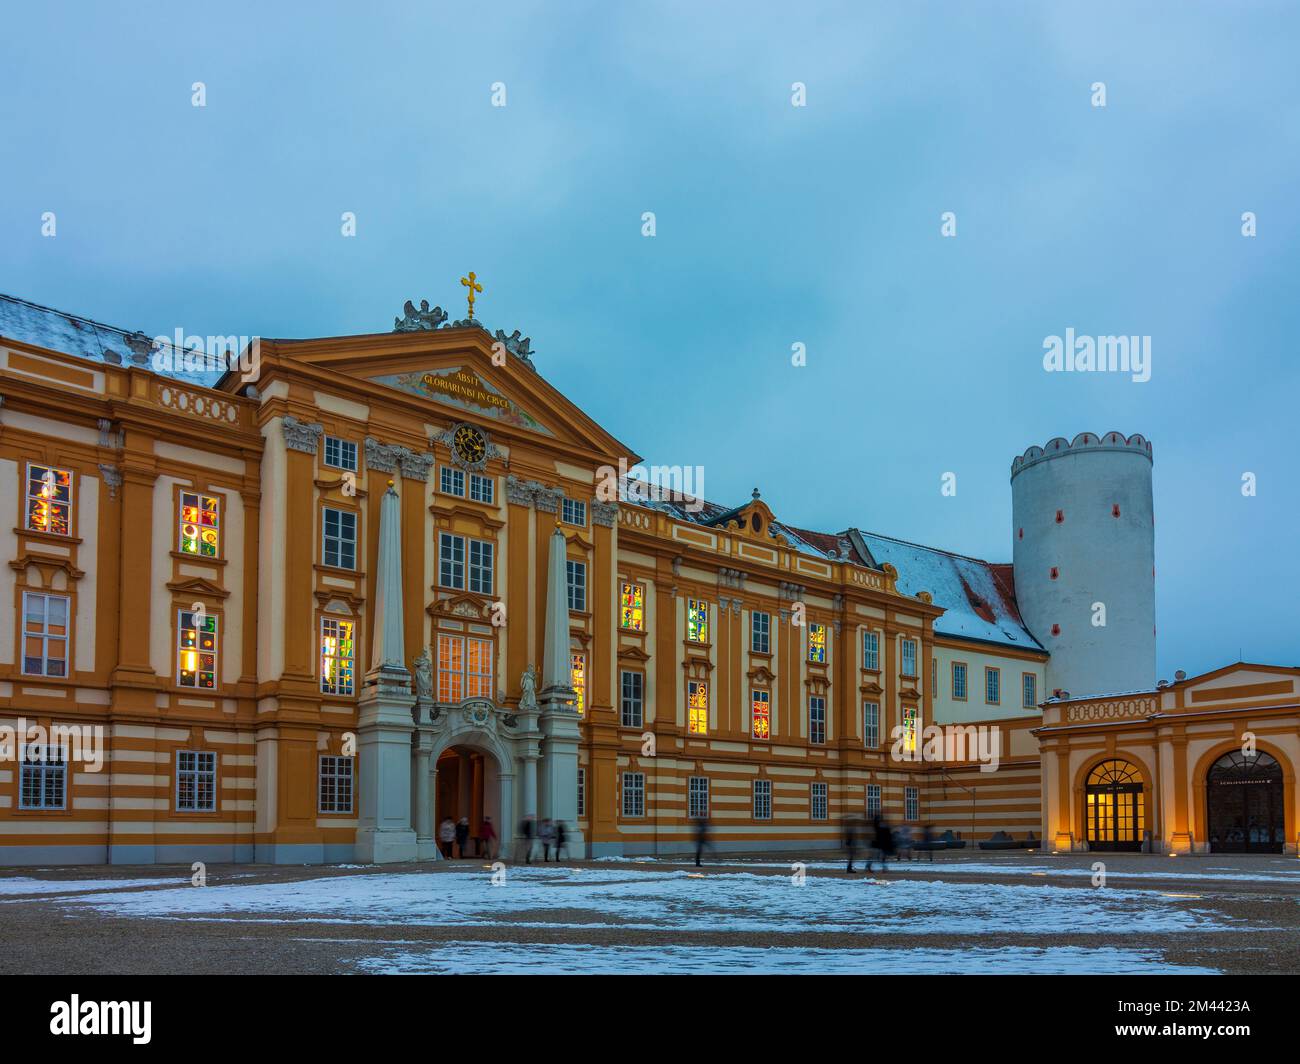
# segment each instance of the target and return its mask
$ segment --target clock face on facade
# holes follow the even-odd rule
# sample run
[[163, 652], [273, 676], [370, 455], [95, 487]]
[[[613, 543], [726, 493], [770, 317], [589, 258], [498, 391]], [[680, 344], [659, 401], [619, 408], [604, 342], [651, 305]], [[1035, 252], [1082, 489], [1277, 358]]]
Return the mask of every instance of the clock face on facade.
[[477, 464], [483, 461], [486, 455], [486, 440], [484, 434], [477, 428], [467, 425], [463, 425], [455, 430], [453, 437], [453, 448], [457, 456], [467, 464]]

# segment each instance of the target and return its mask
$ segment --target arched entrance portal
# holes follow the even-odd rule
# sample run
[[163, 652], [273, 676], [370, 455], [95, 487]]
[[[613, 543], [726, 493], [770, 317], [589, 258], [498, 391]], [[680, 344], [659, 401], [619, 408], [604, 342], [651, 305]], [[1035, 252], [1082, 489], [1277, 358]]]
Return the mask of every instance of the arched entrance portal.
[[1282, 853], [1285, 829], [1283, 771], [1277, 760], [1267, 753], [1259, 752], [1248, 755], [1234, 749], [1221, 757], [1210, 768], [1207, 775], [1207, 833], [1211, 852], [1237, 852]]
[[490, 818], [497, 837], [491, 848], [495, 856], [502, 834], [500, 804], [500, 782], [496, 758], [486, 751], [469, 746], [451, 746], [442, 752], [436, 762], [435, 824], [434, 831], [441, 844], [441, 831], [444, 819], [449, 818], [456, 824], [463, 818], [468, 818], [469, 837], [463, 854], [454, 843], [450, 853], [443, 847], [444, 853], [453, 858], [486, 856], [481, 842], [484, 819]]
[[1087, 780], [1086, 794], [1087, 837], [1090, 850], [1109, 851], [1137, 851], [1141, 849], [1145, 824], [1143, 780], [1140, 770], [1130, 762], [1119, 760], [1106, 760], [1094, 767]]

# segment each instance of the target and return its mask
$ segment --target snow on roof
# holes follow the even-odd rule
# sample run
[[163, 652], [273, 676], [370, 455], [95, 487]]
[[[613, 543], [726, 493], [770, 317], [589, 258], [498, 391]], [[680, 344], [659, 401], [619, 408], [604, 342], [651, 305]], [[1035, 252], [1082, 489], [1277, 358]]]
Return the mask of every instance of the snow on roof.
[[903, 594], [912, 596], [921, 591], [931, 592], [935, 605], [943, 606], [946, 612], [934, 622], [935, 630], [942, 634], [1034, 650], [1043, 649], [1023, 623], [1016, 604], [1010, 565], [993, 563], [935, 549], [873, 533], [862, 532], [863, 539], [877, 563], [890, 563], [898, 570], [897, 589]]
[[183, 351], [173, 358], [174, 347], [170, 343], [157, 350], [163, 357], [155, 360], [154, 338], [138, 331], [131, 332], [0, 293], [0, 337], [110, 365], [135, 366], [192, 384], [208, 387], [214, 386], [222, 374], [218, 371], [186, 370]]
[[[863, 557], [854, 541], [857, 530], [835, 533], [817, 532], [777, 521], [770, 526], [770, 535], [783, 535], [794, 550], [824, 560], [846, 562], [875, 570], [888, 561], [898, 570], [897, 589], [902, 595], [915, 596], [918, 591], [930, 591], [936, 604], [947, 611], [934, 622], [937, 633], [1034, 651], [1043, 649], [1023, 623], [1016, 604], [1011, 566], [959, 555], [872, 533], [859, 533], [870, 557]], [[633, 502], [684, 521], [710, 526], [744, 509], [696, 499], [674, 492], [659, 492], [660, 498], [632, 498]]]

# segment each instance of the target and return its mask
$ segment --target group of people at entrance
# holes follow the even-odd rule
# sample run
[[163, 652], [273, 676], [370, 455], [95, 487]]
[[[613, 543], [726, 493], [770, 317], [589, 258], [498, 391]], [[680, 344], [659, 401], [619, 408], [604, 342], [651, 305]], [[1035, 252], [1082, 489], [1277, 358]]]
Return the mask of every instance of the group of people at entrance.
[[557, 863], [561, 858], [561, 854], [568, 858], [567, 838], [568, 834], [564, 821], [547, 818], [538, 823], [530, 816], [521, 820], [515, 860], [523, 859], [524, 863], [531, 863], [536, 845], [540, 845], [543, 861], [549, 861], [553, 852]]
[[[497, 836], [490, 817], [485, 816], [480, 825], [479, 832], [471, 838], [471, 829], [468, 817], [461, 817], [458, 822], [449, 817], [444, 818], [439, 827], [439, 847], [445, 859], [476, 857], [491, 858], [495, 856]], [[471, 840], [474, 845], [474, 853], [468, 852]]]

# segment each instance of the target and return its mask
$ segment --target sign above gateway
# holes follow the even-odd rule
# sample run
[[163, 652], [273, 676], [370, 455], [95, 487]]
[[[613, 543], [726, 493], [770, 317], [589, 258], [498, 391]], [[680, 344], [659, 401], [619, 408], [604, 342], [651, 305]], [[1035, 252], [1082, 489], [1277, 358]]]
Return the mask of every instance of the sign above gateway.
[[510, 399], [485, 382], [472, 370], [463, 368], [445, 370], [417, 371], [370, 378], [375, 382], [477, 414], [484, 415], [500, 422], [531, 430], [550, 436], [554, 434]]

